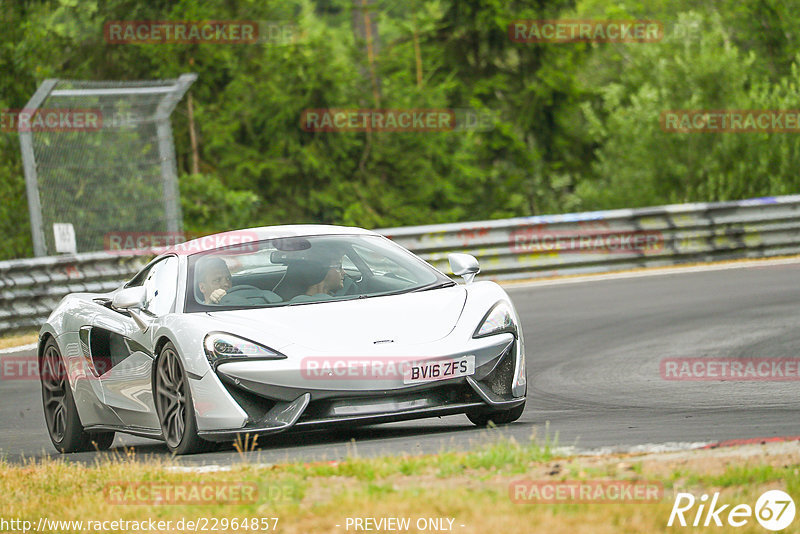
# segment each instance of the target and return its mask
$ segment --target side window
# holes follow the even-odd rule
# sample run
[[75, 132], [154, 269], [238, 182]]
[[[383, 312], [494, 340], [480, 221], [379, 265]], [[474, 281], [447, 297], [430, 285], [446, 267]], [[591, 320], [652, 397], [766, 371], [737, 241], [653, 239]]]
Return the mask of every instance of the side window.
[[152, 266], [148, 272], [142, 284], [146, 290], [146, 296], [144, 309], [154, 315], [158, 316], [163, 315], [169, 312], [175, 299], [177, 291], [178, 259], [173, 256], [170, 256]]
[[152, 268], [152, 266], [147, 269], [136, 274], [124, 287], [137, 287], [142, 286], [145, 279]]
[[354, 272], [358, 272], [358, 268], [348, 255], [344, 255], [342, 259], [342, 266], [345, 271], [350, 273]]

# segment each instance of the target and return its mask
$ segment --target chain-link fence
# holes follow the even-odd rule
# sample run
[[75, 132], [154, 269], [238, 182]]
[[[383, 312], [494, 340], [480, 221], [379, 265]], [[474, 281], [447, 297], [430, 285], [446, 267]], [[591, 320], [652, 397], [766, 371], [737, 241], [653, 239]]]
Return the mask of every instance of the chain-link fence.
[[105, 237], [113, 232], [182, 232], [182, 224], [170, 114], [196, 78], [195, 74], [186, 74], [177, 79], [152, 81], [116, 82], [49, 80], [43, 82], [20, 115], [18, 122], [26, 181], [35, 256], [44, 256], [62, 252], [74, 233], [75, 252], [103, 251]]

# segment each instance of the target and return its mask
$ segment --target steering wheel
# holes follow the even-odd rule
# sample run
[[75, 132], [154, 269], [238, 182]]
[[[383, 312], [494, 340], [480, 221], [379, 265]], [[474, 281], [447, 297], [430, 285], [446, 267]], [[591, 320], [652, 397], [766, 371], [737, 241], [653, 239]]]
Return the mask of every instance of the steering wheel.
[[343, 272], [344, 276], [350, 279], [355, 283], [361, 282], [363, 280], [363, 276], [364, 275], [359, 272], [358, 271], [358, 276], [354, 276], [346, 272]]
[[337, 294], [344, 296], [347, 296], [359, 294], [360, 290], [358, 286], [358, 282], [362, 281], [362, 277], [357, 278], [345, 273], [343, 281], [343, 287]]
[[236, 297], [236, 293], [241, 291], [250, 290], [263, 291], [262, 289], [255, 286], [242, 284], [244, 285], [233, 286], [230, 290], [228, 290], [224, 296], [220, 299], [218, 304], [225, 304], [226, 299], [231, 296]]

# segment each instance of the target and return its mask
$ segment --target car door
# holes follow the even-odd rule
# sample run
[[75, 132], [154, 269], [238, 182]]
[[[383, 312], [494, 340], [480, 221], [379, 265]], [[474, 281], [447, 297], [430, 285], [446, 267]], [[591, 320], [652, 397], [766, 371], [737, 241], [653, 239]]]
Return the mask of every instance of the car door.
[[150, 326], [144, 332], [128, 313], [110, 309], [96, 320], [89, 335], [92, 357], [95, 361], [106, 403], [117, 415], [123, 424], [128, 427], [151, 429], [160, 429], [154, 405], [151, 383], [154, 354], [154, 331], [159, 318], [173, 310], [177, 292], [178, 258], [169, 256], [150, 266], [146, 273], [141, 273], [127, 287], [141, 285], [145, 287], [146, 297], [143, 308], [135, 312]]

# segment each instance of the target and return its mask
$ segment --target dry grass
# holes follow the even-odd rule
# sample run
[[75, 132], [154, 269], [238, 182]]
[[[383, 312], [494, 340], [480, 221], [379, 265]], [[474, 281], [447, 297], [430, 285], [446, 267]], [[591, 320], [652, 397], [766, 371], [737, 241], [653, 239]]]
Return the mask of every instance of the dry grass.
[[[444, 452], [438, 455], [359, 459], [309, 464], [260, 465], [238, 464], [228, 470], [200, 473], [175, 469], [175, 460], [141, 461], [131, 452], [87, 467], [59, 459], [13, 465], [0, 461], [0, 518], [22, 518], [36, 522], [43, 516], [52, 519], [99, 520], [187, 519], [210, 518], [279, 517], [278, 533], [346, 532], [346, 518], [411, 517], [413, 533], [418, 531], [414, 524], [420, 518], [453, 518], [453, 532], [468, 533], [517, 532], [576, 533], [645, 533], [686, 530], [665, 527], [677, 488], [697, 494], [720, 491], [724, 502], [753, 503], [765, 489], [781, 489], [800, 498], [800, 452], [796, 443], [751, 447], [756, 453], [742, 454], [747, 448], [636, 456], [560, 457], [546, 446], [501, 441], [468, 453]], [[538, 480], [659, 480], [665, 487], [665, 499], [652, 504], [514, 504], [509, 497], [509, 483], [522, 478]], [[241, 504], [167, 505], [154, 506], [113, 504], [106, 497], [106, 484], [147, 482], [170, 485], [211, 481], [256, 484], [259, 497], [253, 502]], [[714, 532], [765, 532], [753, 519], [743, 528], [713, 527]], [[799, 519], [785, 532], [798, 532]]]
[[11, 334], [0, 337], [0, 349], [10, 348], [29, 344], [38, 342], [38, 333], [32, 330], [31, 332]]

